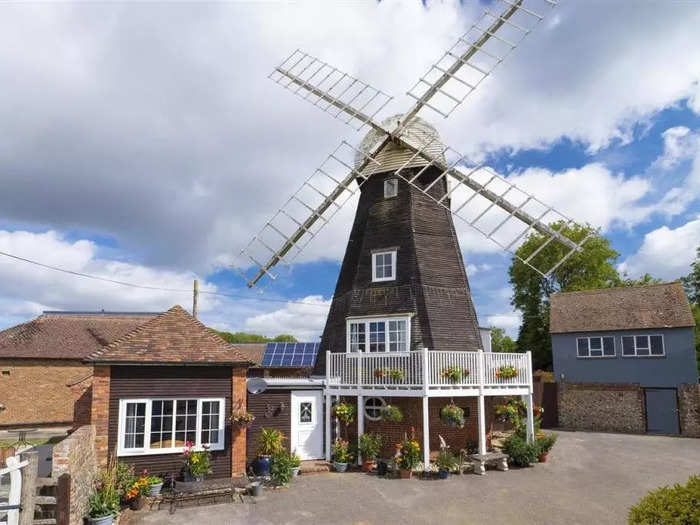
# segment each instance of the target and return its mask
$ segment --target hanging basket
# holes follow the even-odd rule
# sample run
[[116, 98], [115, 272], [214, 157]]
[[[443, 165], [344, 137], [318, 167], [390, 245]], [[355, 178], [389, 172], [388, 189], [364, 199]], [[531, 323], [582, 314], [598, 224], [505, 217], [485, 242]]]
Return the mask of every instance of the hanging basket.
[[456, 427], [463, 428], [465, 424], [464, 412], [462, 408], [458, 407], [453, 403], [450, 403], [442, 408], [440, 414], [442, 423], [446, 425]]
[[401, 422], [403, 419], [403, 415], [400, 409], [393, 405], [388, 404], [381, 408], [380, 412], [382, 420], [388, 422]]

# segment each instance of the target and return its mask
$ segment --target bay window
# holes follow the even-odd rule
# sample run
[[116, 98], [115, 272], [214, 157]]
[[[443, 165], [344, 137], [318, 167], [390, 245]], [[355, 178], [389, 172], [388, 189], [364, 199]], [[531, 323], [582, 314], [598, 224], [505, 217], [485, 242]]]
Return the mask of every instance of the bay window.
[[410, 332], [410, 317], [397, 317], [395, 318], [383, 318], [349, 319], [347, 323], [347, 352], [358, 352], [404, 352], [409, 350]]
[[224, 398], [212, 399], [168, 399], [159, 398], [155, 399], [120, 399], [117, 454], [120, 456], [171, 453], [180, 453], [185, 449], [188, 442], [192, 443], [197, 450], [206, 446], [211, 450], [223, 450], [225, 441], [224, 430], [224, 416], [225, 402]]

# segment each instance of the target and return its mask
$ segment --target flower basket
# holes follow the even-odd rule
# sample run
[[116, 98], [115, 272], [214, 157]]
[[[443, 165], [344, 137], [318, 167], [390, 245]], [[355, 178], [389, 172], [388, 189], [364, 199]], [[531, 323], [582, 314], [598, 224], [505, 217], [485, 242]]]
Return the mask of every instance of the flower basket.
[[355, 416], [356, 410], [356, 406], [344, 402], [342, 402], [335, 405], [333, 409], [333, 415], [340, 421], [346, 425], [353, 422]]
[[381, 408], [380, 412], [382, 420], [388, 422], [401, 422], [403, 419], [403, 415], [400, 409], [393, 405], [388, 404]]
[[446, 379], [452, 383], [456, 383], [462, 380], [462, 378], [468, 376], [470, 372], [468, 369], [463, 369], [458, 366], [451, 366], [443, 369], [440, 374], [442, 378]]
[[509, 365], [504, 365], [497, 368], [495, 374], [496, 378], [501, 379], [509, 379], [514, 378], [518, 376], [518, 370], [515, 366]]
[[464, 410], [457, 406], [453, 403], [450, 403], [442, 408], [440, 413], [441, 417], [441, 421], [446, 425], [456, 427], [463, 428], [465, 424]]
[[390, 378], [395, 381], [400, 381], [404, 379], [404, 371], [401, 369], [390, 369], [389, 374]]
[[378, 379], [380, 379], [386, 377], [386, 370], [383, 368], [376, 368], [373, 373], [374, 377]]

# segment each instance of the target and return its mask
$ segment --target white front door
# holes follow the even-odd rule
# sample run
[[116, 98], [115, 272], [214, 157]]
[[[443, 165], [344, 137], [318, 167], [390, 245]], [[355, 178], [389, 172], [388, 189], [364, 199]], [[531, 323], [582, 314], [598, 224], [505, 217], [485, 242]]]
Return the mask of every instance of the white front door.
[[291, 450], [296, 452], [302, 460], [323, 458], [323, 429], [321, 413], [322, 407], [322, 391], [292, 391], [291, 396]]

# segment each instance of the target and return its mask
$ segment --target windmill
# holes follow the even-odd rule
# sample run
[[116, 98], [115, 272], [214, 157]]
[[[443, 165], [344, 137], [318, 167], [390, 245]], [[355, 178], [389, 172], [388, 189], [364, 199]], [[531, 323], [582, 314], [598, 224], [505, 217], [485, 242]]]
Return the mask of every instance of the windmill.
[[[517, 187], [485, 165], [474, 165], [455, 150], [443, 144], [436, 129], [418, 114], [430, 110], [446, 119], [534, 29], [556, 2], [552, 0], [498, 0], [406, 93], [415, 101], [406, 112], [378, 121], [378, 117], [393, 97], [309, 54], [297, 50], [272, 71], [269, 77], [295, 94], [356, 129], [370, 128], [358, 148], [343, 140], [240, 253], [236, 267], [251, 287], [277, 278], [276, 265], [291, 265], [338, 211], [359, 192], [356, 214], [323, 336], [322, 350], [340, 351], [347, 349], [374, 351], [420, 347], [451, 350], [475, 349], [481, 347], [476, 319], [453, 218], [457, 218], [546, 278], [589, 239], [574, 240], [566, 236], [566, 227], [574, 221]], [[544, 244], [524, 259], [514, 251], [534, 231], [545, 238]], [[390, 329], [388, 320], [379, 333], [377, 326], [350, 326], [349, 319], [379, 316], [397, 320]], [[538, 255], [551, 243], [562, 245], [562, 257], [554, 263]], [[410, 329], [401, 333], [396, 324], [405, 312]], [[499, 13], [492, 10], [496, 3], [504, 7]], [[319, 361], [317, 371], [324, 369]]]

